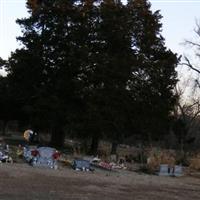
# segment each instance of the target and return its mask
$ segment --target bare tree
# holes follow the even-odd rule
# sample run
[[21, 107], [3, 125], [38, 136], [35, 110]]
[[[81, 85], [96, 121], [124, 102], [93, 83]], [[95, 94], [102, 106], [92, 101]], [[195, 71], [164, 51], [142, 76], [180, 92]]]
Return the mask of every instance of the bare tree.
[[[196, 19], [196, 29], [195, 27], [194, 32], [196, 37], [195, 41], [189, 40], [185, 40], [184, 44], [189, 47], [193, 49], [194, 50], [193, 53], [195, 57], [199, 62], [200, 60], [200, 21], [197, 21]], [[187, 66], [187, 67], [195, 72], [198, 78], [197, 80], [196, 78], [196, 83], [199, 88], [200, 86], [199, 81], [200, 69], [200, 65], [198, 64], [196, 64], [192, 63], [188, 56], [184, 56], [183, 60], [185, 60], [180, 64], [186, 66]]]
[[195, 138], [195, 136], [198, 132], [199, 128], [200, 116], [200, 99], [199, 97], [194, 95], [194, 96], [189, 99], [189, 100], [185, 98], [186, 89], [190, 80], [190, 78], [187, 79], [189, 80], [185, 80], [185, 85], [183, 85], [177, 84], [176, 88], [175, 89], [176, 96], [178, 97], [177, 103], [174, 109], [174, 113], [175, 121], [174, 131], [176, 135], [181, 146], [181, 150], [185, 149], [184, 148], [184, 144], [194, 142]]
[[[198, 134], [196, 133], [198, 133], [200, 118], [200, 64], [196, 64], [190, 60], [193, 60], [187, 56], [184, 56], [182, 60], [181, 66], [186, 66], [187, 68], [193, 72], [189, 75], [191, 76], [184, 77], [184, 81], [185, 85], [178, 83], [175, 92], [178, 97], [177, 106], [176, 106], [174, 114], [177, 119], [177, 121], [181, 121], [182, 125], [183, 126], [180, 134], [179, 135], [182, 144], [181, 144], [183, 149], [183, 143], [188, 141], [189, 142], [193, 142], [194, 137], [193, 139], [192, 133]], [[196, 41], [188, 40], [185, 41], [185, 45], [189, 46], [193, 50], [193, 54], [196, 60], [200, 61], [200, 24], [197, 20], [196, 23], [196, 27], [194, 30], [195, 36], [196, 34]], [[187, 88], [189, 87], [190, 94], [190, 98], [188, 100], [186, 97], [188, 94], [188, 90], [186, 93], [186, 88]]]

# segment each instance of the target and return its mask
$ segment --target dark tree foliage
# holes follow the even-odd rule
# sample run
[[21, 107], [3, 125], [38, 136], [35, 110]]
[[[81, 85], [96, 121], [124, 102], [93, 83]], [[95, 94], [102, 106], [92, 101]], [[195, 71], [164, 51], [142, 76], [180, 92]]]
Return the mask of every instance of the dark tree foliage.
[[7, 61], [6, 67], [11, 91], [16, 103], [20, 109], [19, 113], [27, 118], [30, 124], [40, 129], [48, 127], [52, 130], [52, 144], [62, 145], [64, 138], [64, 131], [75, 136], [92, 139], [93, 143], [92, 151], [95, 152], [96, 146], [100, 138], [104, 138], [121, 143], [125, 138], [137, 133], [143, 138], [147, 137], [156, 138], [167, 132], [170, 118], [170, 113], [176, 101], [172, 91], [176, 83], [176, 75], [175, 68], [178, 61], [176, 55], [165, 47], [164, 40], [160, 33], [162, 26], [160, 22], [161, 17], [158, 11], [153, 13], [150, 9], [150, 4], [145, 0], [131, 0], [124, 6], [121, 1], [107, 0], [42, 0], [33, 5], [29, 2], [28, 7], [31, 14], [28, 18], [17, 20], [22, 29], [23, 35], [17, 39], [23, 44], [23, 48], [16, 50]]
[[154, 14], [150, 9], [150, 3], [144, 0], [139, 0], [131, 1], [128, 1], [128, 8], [132, 18], [132, 47], [135, 51], [135, 55], [137, 58], [137, 64], [132, 65], [132, 75], [130, 82], [130, 87], [132, 91], [133, 98], [137, 101], [134, 102], [135, 113], [131, 124], [135, 125], [136, 131], [139, 127], [138, 133], [142, 133], [142, 136], [149, 136], [157, 139], [168, 131], [170, 117], [170, 113], [176, 101], [176, 97], [172, 91], [176, 83], [176, 73], [175, 68], [178, 62], [176, 54], [174, 54], [164, 46], [164, 39], [161, 35], [162, 24], [160, 22], [161, 16], [157, 10]]
[[[15, 99], [13, 98], [13, 94], [11, 90], [10, 84], [7, 77], [1, 75], [0, 78], [0, 103], [1, 107], [0, 114], [0, 120], [3, 122], [2, 127], [2, 134], [5, 135], [6, 133], [6, 128], [7, 124], [10, 120], [14, 120], [17, 119], [22, 120], [22, 116], [18, 115], [19, 114], [21, 110], [19, 106], [16, 103]], [[2, 67], [6, 67], [7, 65], [7, 61], [3, 60], [0, 57], [0, 66]]]

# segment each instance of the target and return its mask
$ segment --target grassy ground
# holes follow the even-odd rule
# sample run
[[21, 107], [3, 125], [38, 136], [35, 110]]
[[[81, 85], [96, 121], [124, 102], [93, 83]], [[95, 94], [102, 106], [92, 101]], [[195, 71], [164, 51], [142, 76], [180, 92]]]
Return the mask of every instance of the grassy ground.
[[12, 156], [18, 163], [10, 164], [0, 164], [0, 200], [47, 200], [107, 200], [174, 200], [191, 200], [200, 199], [200, 176], [195, 178], [190, 176], [177, 178], [167, 177], [162, 177], [127, 171], [123, 170], [115, 172], [96, 170], [93, 172], [81, 172], [75, 171], [68, 167], [62, 166], [57, 170], [44, 169], [40, 168], [34, 168], [23, 162], [23, 159], [17, 159], [15, 152], [16, 152], [17, 145], [23, 142], [23, 137], [9, 138], [10, 137], [4, 139], [11, 147], [13, 154]]
[[151, 175], [140, 174], [133, 172], [124, 171], [120, 172], [108, 172], [99, 170], [94, 172], [78, 172], [68, 168], [62, 167], [58, 170], [34, 168], [25, 164], [1, 164], [0, 169], [0, 175], [1, 179], [0, 184], [0, 199], [7, 200], [12, 200], [16, 199], [25, 200], [47, 200], [45, 199], [54, 200], [65, 200], [63, 199], [72, 200], [122, 200], [120, 199], [129, 200], [178, 200], [176, 199], [185, 200], [200, 199], [200, 182], [198, 178], [186, 177], [177, 178], [153, 176]]

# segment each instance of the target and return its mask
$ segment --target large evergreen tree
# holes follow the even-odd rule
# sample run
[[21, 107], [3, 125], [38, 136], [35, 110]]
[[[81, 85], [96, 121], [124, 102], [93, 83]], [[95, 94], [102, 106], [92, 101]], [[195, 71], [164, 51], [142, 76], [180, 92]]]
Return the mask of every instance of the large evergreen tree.
[[176, 97], [173, 93], [173, 89], [177, 81], [175, 68], [178, 62], [177, 56], [165, 47], [164, 39], [161, 34], [162, 25], [160, 19], [162, 18], [158, 11], [153, 13], [150, 9], [150, 3], [145, 0], [130, 0], [128, 3], [129, 12], [132, 17], [131, 24], [132, 30], [132, 47], [135, 51], [135, 55], [137, 58], [137, 63], [132, 66], [132, 73], [133, 75], [130, 80], [130, 87], [132, 91], [133, 98], [136, 100], [134, 104], [134, 115], [132, 124], [142, 136], [157, 138], [161, 137], [168, 132], [170, 116], [170, 114], [176, 101]]
[[124, 138], [136, 133], [144, 137], [156, 137], [163, 133], [163, 129], [167, 130], [170, 112], [175, 102], [175, 97], [171, 91], [176, 83], [176, 77], [175, 68], [177, 64], [177, 56], [170, 51], [166, 49], [161, 31], [160, 15], [158, 11], [153, 13], [150, 9], [150, 4], [145, 0], [130, 0], [127, 5], [123, 5], [120, 1], [108, 0], [97, 1], [93, 0], [54, 0], [44, 1], [35, 4], [34, 11], [32, 4], [28, 4], [32, 16], [17, 21], [22, 28], [23, 36], [18, 38], [23, 44], [23, 48], [15, 51], [7, 62], [8, 78], [17, 103], [31, 124], [39, 128], [48, 127], [52, 128], [52, 143], [62, 145], [65, 130], [75, 135], [93, 139], [93, 152], [100, 137], [120, 141]]

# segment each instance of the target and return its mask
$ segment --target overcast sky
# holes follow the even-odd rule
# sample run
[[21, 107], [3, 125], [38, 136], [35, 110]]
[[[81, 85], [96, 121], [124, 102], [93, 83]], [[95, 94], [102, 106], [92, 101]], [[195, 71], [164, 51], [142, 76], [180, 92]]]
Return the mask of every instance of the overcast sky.
[[[162, 21], [163, 25], [163, 35], [166, 40], [166, 46], [176, 52], [180, 54], [187, 53], [187, 48], [181, 45], [184, 39], [189, 39], [193, 38], [194, 34], [193, 30], [195, 27], [195, 19], [200, 19], [200, 0], [151, 0], [152, 6], [152, 10], [160, 10], [163, 17]], [[10, 54], [10, 52], [15, 50], [19, 45], [16, 41], [16, 36], [20, 35], [20, 30], [19, 26], [15, 23], [15, 19], [25, 17], [28, 15], [27, 11], [25, 7], [25, 0], [0, 0], [0, 57], [6, 59]]]

